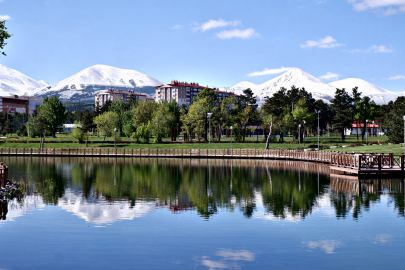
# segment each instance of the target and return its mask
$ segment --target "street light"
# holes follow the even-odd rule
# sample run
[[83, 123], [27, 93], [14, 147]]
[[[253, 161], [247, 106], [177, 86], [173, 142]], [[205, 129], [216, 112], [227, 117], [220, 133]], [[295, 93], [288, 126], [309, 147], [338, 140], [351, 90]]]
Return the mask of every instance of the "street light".
[[318, 152], [319, 150], [319, 146], [320, 148], [319, 143], [320, 132], [319, 125], [319, 118], [320, 110], [315, 110], [315, 111], [318, 115]]
[[207, 113], [209, 120], [209, 142], [210, 144], [211, 132], [210, 125], [210, 121], [212, 114], [213, 113]]
[[404, 156], [405, 154], [405, 116], [403, 116], [404, 124]]
[[114, 145], [116, 151], [116, 134], [117, 128], [114, 128]]
[[304, 145], [303, 146], [305, 150], [305, 123], [306, 123], [304, 119], [303, 123], [304, 123], [303, 129], [304, 127], [303, 138], [303, 143]]
[[[230, 126], [231, 134], [231, 154], [232, 152], [232, 148], [233, 150], [232, 145], [232, 139], [233, 141], [232, 136], [232, 132], [233, 126]], [[405, 119], [405, 116], [404, 117]]]
[[298, 125], [299, 131], [299, 135], [298, 133], [299, 137], [298, 135], [299, 139], [299, 150], [300, 148], [300, 132], [301, 124]]
[[371, 143], [373, 146], [374, 132], [374, 119], [372, 122], [372, 143]]
[[366, 145], [368, 145], [368, 119], [366, 119]]

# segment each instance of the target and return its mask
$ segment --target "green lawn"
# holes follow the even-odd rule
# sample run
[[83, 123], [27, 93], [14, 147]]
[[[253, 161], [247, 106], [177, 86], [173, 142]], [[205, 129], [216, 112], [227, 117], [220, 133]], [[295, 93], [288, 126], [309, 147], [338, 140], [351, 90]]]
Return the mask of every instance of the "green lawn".
[[[221, 137], [221, 143], [160, 143], [158, 144], [152, 143], [153, 139], [152, 137], [149, 144], [141, 143], [117, 143], [117, 148], [134, 149], [194, 149], [231, 149], [230, 137]], [[373, 145], [342, 148], [334, 148], [329, 150], [353, 152], [376, 153], [386, 153], [403, 154], [403, 149], [402, 145], [391, 145], [386, 144], [382, 145]], [[45, 148], [84, 148], [86, 145], [75, 142], [71, 143], [62, 143], [59, 141], [77, 141], [69, 134], [58, 134], [57, 138], [47, 137], [46, 140], [50, 142], [44, 144]], [[357, 136], [347, 136], [344, 143], [338, 133], [330, 136], [320, 136], [320, 144], [323, 146], [339, 146], [350, 145], [360, 143], [365, 143], [365, 141], [357, 140]], [[8, 138], [3, 138], [4, 143], [0, 143], [0, 147], [7, 148], [38, 148], [40, 143], [17, 143], [12, 140], [39, 141], [39, 138], [19, 138], [14, 134]], [[265, 144], [263, 137], [246, 137], [246, 141], [252, 141], [252, 143], [232, 143], [232, 148], [237, 149], [265, 149]], [[277, 138], [270, 145], [270, 149], [298, 149], [299, 143], [291, 137], [286, 137], [283, 143], [277, 142]], [[114, 148], [114, 143], [91, 143], [91, 141], [103, 141], [104, 137], [89, 136], [88, 148]], [[312, 136], [305, 139], [305, 147], [317, 147], [317, 136]], [[374, 142], [378, 141], [383, 142], [387, 140], [387, 136], [379, 136], [374, 138]], [[126, 141], [132, 141], [127, 137], [122, 137], [121, 140]], [[114, 137], [109, 137], [105, 139], [112, 142]], [[168, 142], [170, 138], [165, 138], [163, 142]], [[304, 147], [304, 142], [301, 140], [301, 147]], [[369, 143], [372, 141], [370, 137]]]

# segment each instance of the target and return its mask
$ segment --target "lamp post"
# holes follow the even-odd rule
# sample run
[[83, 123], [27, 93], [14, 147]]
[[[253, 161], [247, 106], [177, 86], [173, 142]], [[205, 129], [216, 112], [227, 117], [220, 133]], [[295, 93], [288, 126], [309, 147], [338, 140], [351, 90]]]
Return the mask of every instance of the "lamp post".
[[211, 132], [210, 125], [210, 121], [212, 114], [213, 113], [207, 113], [209, 120], [209, 142], [210, 144]]
[[114, 145], [116, 151], [116, 134], [117, 128], [114, 128]]
[[232, 147], [232, 140], [233, 142], [232, 133], [233, 126], [230, 126], [231, 134], [231, 152], [233, 148]]
[[372, 143], [371, 143], [373, 146], [374, 134], [374, 119], [372, 122]]
[[366, 119], [366, 145], [368, 145], [368, 119]]
[[404, 124], [404, 156], [405, 154], [405, 116], [403, 116]]
[[298, 125], [299, 132], [298, 136], [299, 134], [298, 138], [299, 136], [299, 150], [300, 148], [300, 132], [301, 124]]
[[306, 121], [304, 119], [303, 124], [304, 122], [303, 129], [304, 129], [303, 136], [303, 146], [305, 150], [305, 125]]
[[319, 118], [320, 110], [315, 110], [315, 111], [318, 115], [318, 152], [319, 150], [319, 146], [320, 148], [319, 143], [320, 132], [319, 125]]

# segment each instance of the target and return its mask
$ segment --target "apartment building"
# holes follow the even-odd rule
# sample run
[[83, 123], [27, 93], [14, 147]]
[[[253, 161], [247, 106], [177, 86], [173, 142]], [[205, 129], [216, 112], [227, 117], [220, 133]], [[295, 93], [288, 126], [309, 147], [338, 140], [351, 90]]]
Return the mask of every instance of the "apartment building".
[[179, 106], [184, 105], [189, 105], [193, 103], [193, 98], [197, 96], [197, 94], [203, 90], [203, 89], [208, 88], [214, 92], [218, 93], [218, 98], [224, 98], [228, 97], [232, 95], [236, 97], [240, 97], [239, 96], [231, 92], [220, 91], [216, 88], [211, 88], [199, 85], [198, 83], [191, 83], [175, 81], [174, 80], [169, 84], [167, 84], [155, 87], [156, 90], [155, 99], [156, 102], [166, 100], [170, 102], [171, 100], [175, 100]]
[[38, 97], [34, 97], [24, 96], [12, 95], [14, 96], [4, 96], [0, 97], [0, 111], [9, 112], [7, 113], [13, 114], [17, 112], [20, 113], [24, 113], [33, 114], [37, 112], [37, 108], [42, 104], [43, 104], [43, 99]]
[[140, 93], [136, 93], [133, 91], [125, 91], [112, 89], [108, 89], [107, 91], [100, 93], [95, 94], [95, 105], [98, 106], [102, 107], [109, 100], [114, 101], [121, 100], [125, 102], [123, 103], [128, 103], [132, 97], [139, 101], [147, 101], [151, 99], [146, 97], [148, 96]]

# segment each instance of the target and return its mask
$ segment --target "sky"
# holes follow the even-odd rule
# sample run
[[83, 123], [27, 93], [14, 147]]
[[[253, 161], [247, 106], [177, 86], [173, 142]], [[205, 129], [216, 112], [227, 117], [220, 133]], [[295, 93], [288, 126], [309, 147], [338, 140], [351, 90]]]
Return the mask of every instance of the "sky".
[[405, 19], [405, 0], [258, 0], [254, 1], [230, 0], [199, 1], [189, 0], [153, 0], [143, 1], [133, 0], [99, 1], [85, 0], [0, 0], [0, 20], [7, 20], [6, 26], [12, 35], [4, 49], [7, 56], [0, 56], [0, 64], [19, 71], [36, 80], [44, 80], [52, 85], [88, 67], [99, 64], [135, 70], [167, 83], [173, 80], [195, 82], [212, 87], [232, 86], [242, 81], [248, 81], [258, 84], [270, 80], [292, 67], [297, 67], [316, 77], [328, 82], [349, 78], [359, 78], [391, 91], [405, 91], [405, 37], [404, 33]]

